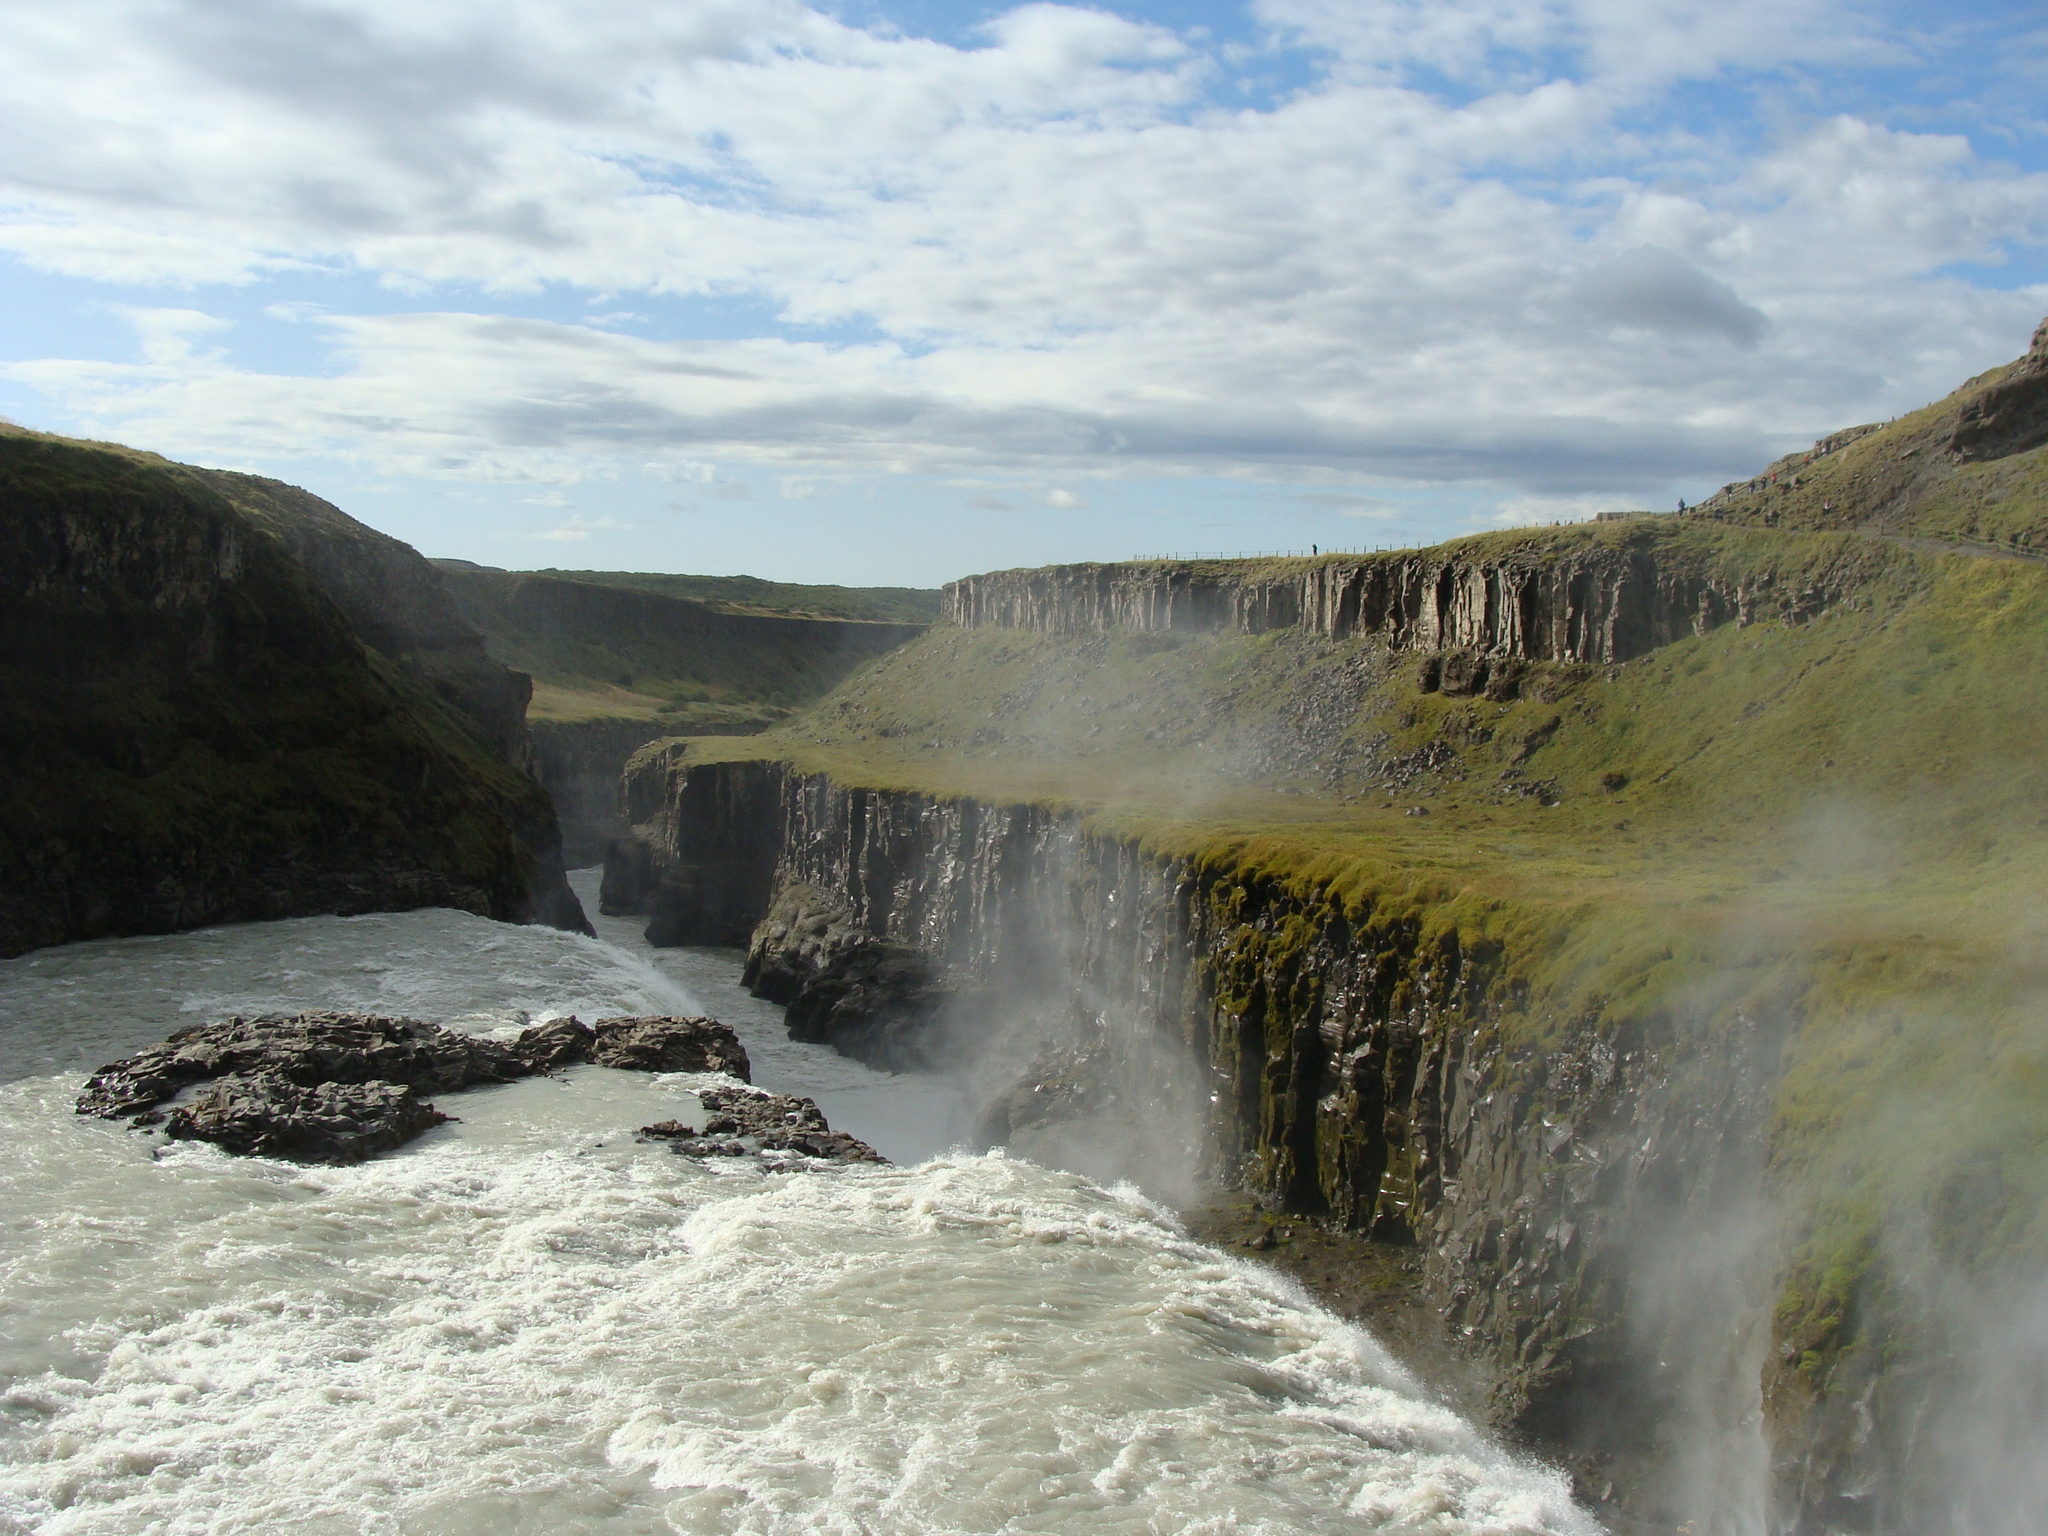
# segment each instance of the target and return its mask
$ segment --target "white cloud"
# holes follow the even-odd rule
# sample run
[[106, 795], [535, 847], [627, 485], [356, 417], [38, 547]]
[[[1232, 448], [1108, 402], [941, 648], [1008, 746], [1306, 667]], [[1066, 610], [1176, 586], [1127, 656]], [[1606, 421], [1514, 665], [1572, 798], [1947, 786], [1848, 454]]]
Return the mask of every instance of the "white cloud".
[[220, 354], [211, 352], [205, 359], [193, 359], [193, 342], [199, 337], [228, 328], [228, 322], [194, 309], [118, 306], [118, 311], [135, 327], [143, 356], [149, 364], [169, 367], [197, 361], [210, 362]]
[[1720, 336], [1738, 346], [1754, 348], [1769, 326], [1768, 317], [1741, 300], [1732, 286], [1714, 279], [1674, 252], [1644, 245], [1586, 270], [1570, 284], [1568, 308], [1592, 322], [1669, 334]]
[[1488, 526], [1515, 527], [1588, 521], [1605, 511], [1675, 510], [1671, 508], [1649, 508], [1626, 496], [1584, 494], [1549, 496], [1514, 496], [1502, 500], [1480, 519]]
[[[1890, 45], [1864, 14], [1827, 0], [1260, 0], [1266, 23], [1329, 54], [1328, 76], [1264, 111], [1224, 111], [1204, 95], [1223, 61], [1164, 29], [1077, 7], [1033, 3], [998, 17], [974, 48], [865, 31], [791, 0], [690, 0], [590, 8], [559, 1], [185, 0], [0, 1], [0, 43], [13, 65], [0, 95], [0, 243], [48, 270], [104, 280], [217, 283], [282, 272], [369, 273], [402, 293], [453, 281], [514, 294], [567, 284], [605, 308], [580, 325], [439, 313], [294, 315], [334, 338], [337, 367], [324, 377], [246, 372], [194, 347], [199, 321], [147, 320], [142, 365], [42, 358], [6, 369], [104, 430], [188, 454], [346, 454], [396, 473], [564, 483], [637, 469], [725, 496], [713, 463], [785, 466], [782, 496], [815, 494], [822, 476], [968, 472], [1070, 486], [1082, 477], [1172, 474], [1502, 481], [1532, 496], [1603, 494], [1744, 468], [1790, 440], [1928, 396], [2022, 346], [2048, 294], [1977, 289], [1944, 269], [2048, 240], [2048, 178], [1984, 163], [1964, 140], [1836, 116], [1788, 122], [1763, 152], [1642, 115], [1667, 84], [1876, 56]], [[738, 294], [801, 324], [860, 326], [862, 345], [795, 341], [774, 325], [741, 340], [687, 341], [611, 331], [641, 296]], [[1432, 94], [1429, 70], [1470, 87]]]
[[1314, 506], [1335, 511], [1344, 518], [1356, 520], [1391, 520], [1403, 515], [1404, 509], [1399, 505], [1380, 498], [1351, 493], [1305, 493], [1295, 498]]

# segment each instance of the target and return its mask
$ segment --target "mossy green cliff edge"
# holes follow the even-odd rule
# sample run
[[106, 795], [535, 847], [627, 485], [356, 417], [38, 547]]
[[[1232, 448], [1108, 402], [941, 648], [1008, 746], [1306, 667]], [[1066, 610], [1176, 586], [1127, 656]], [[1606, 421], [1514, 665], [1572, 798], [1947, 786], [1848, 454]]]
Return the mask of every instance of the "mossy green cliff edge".
[[[760, 738], [657, 742], [627, 772], [637, 836], [608, 861], [607, 907], [648, 911], [658, 939], [741, 943], [821, 1035], [886, 1059], [919, 1050], [890, 1007], [989, 1081], [991, 1140], [1120, 1156], [1142, 1171], [1198, 1163], [1286, 1208], [1422, 1249], [1428, 1296], [1491, 1369], [1496, 1419], [1568, 1459], [1617, 1524], [1664, 1530], [1733, 1504], [1780, 1531], [1945, 1531], [2031, 1495], [2026, 1412], [2045, 1360], [2036, 1319], [2048, 1246], [2048, 674], [2048, 564], [2010, 554], [2040, 518], [2041, 430], [1963, 431], [2029, 400], [2026, 360], [1857, 443], [1866, 481], [1918, 440], [1951, 444], [1921, 507], [1908, 484], [1852, 516], [1719, 502], [1705, 515], [1495, 534], [1385, 557], [1061, 568], [980, 576], [948, 590], [946, 623], [855, 675], [817, 708]], [[1959, 484], [1995, 471], [2003, 500], [1967, 527], [1941, 522]]]

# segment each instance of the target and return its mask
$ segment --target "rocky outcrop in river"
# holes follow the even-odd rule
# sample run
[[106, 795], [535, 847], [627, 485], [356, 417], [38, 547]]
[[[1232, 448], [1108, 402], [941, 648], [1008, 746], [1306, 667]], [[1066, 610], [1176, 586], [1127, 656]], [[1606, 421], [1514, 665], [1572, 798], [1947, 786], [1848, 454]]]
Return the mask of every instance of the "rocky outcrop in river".
[[697, 1094], [706, 1116], [701, 1130], [671, 1120], [642, 1128], [640, 1134], [647, 1139], [664, 1142], [680, 1155], [693, 1157], [756, 1156], [772, 1166], [800, 1158], [823, 1164], [886, 1162], [872, 1147], [852, 1136], [832, 1131], [813, 1099], [768, 1093], [756, 1089], [707, 1087]]
[[[210, 1141], [232, 1152], [326, 1163], [352, 1163], [399, 1146], [447, 1118], [425, 1096], [506, 1082], [582, 1063], [635, 1071], [721, 1073], [747, 1080], [748, 1056], [729, 1027], [707, 1017], [610, 1017], [588, 1027], [572, 1017], [535, 1025], [510, 1042], [469, 1035], [417, 1020], [340, 1012], [234, 1018], [181, 1031], [163, 1045], [104, 1067], [86, 1084], [78, 1113], [162, 1126], [169, 1137]], [[166, 1111], [160, 1107], [200, 1083], [206, 1090]]]

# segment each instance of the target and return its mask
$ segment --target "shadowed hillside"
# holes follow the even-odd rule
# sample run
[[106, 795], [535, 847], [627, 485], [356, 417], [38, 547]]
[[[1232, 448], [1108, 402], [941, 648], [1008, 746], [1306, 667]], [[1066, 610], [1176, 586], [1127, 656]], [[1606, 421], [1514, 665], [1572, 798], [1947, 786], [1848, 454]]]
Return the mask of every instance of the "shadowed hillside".
[[[940, 594], [934, 589], [900, 588], [862, 588], [775, 582], [749, 576], [704, 576], [640, 572], [571, 571], [550, 569], [532, 574], [692, 600], [725, 612], [776, 615], [886, 623], [927, 624], [938, 616]], [[439, 561], [447, 569], [472, 568], [468, 562]]]
[[8, 953], [70, 939], [303, 914], [451, 905], [510, 920], [587, 926], [562, 873], [555, 816], [541, 788], [521, 770], [526, 680], [496, 665], [432, 590], [439, 578], [419, 556], [291, 486], [183, 467], [149, 454], [11, 429], [0, 431], [1, 689], [10, 726], [0, 811], [0, 949]]

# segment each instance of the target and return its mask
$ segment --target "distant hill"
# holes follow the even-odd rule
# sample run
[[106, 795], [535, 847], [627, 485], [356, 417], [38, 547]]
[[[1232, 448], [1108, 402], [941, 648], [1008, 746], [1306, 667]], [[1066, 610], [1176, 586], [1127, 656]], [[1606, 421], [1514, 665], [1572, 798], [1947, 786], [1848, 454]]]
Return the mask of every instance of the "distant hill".
[[1856, 531], [1898, 538], [1977, 544], [2010, 552], [2048, 554], [2048, 322], [2043, 322], [2025, 356], [1975, 377], [1942, 400], [1889, 422], [1865, 424], [1832, 433], [1807, 450], [1783, 457], [1747, 481], [1732, 482], [1693, 511], [1716, 521], [1792, 529]]
[[[668, 735], [747, 734], [763, 730], [831, 690], [858, 667], [918, 636], [937, 613], [938, 593], [912, 590], [809, 587], [734, 578], [604, 573], [510, 572], [447, 559], [436, 563], [463, 620], [482, 633], [494, 658], [535, 678], [531, 718], [540, 778], [556, 801], [570, 862], [602, 858], [606, 842], [624, 831], [617, 790], [627, 757], [645, 742]], [[885, 622], [869, 615], [914, 613], [911, 622]]]
[[[702, 576], [653, 573], [562, 570], [552, 568], [529, 574], [690, 599], [727, 612], [773, 614], [875, 622], [926, 624], [938, 618], [940, 599], [938, 590], [893, 587], [863, 588], [773, 582], [750, 576]], [[453, 559], [434, 562], [447, 570], [486, 571], [495, 569]]]
[[[824, 694], [859, 664], [915, 637], [936, 613], [937, 593], [930, 593], [930, 615], [908, 623], [816, 615], [819, 606], [745, 607], [661, 590], [656, 583], [725, 583], [749, 578], [638, 577], [624, 580], [551, 572], [509, 572], [452, 561], [436, 562], [463, 619], [482, 633], [495, 658], [531, 674], [540, 686], [534, 712], [538, 718], [627, 718], [711, 715], [766, 722]], [[861, 594], [857, 589], [783, 587], [783, 591]]]

